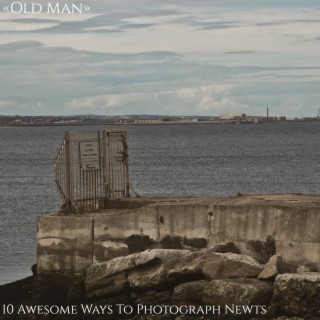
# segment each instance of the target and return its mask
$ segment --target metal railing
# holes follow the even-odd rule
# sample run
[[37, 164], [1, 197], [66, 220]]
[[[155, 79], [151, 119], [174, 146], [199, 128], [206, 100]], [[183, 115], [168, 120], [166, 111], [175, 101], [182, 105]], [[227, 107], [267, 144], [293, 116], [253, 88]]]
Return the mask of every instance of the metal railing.
[[127, 134], [125, 130], [105, 130], [99, 131], [75, 132], [67, 131], [57, 156], [55, 166], [55, 179], [60, 194], [64, 201], [63, 210], [68, 212], [73, 211], [85, 211], [106, 208], [109, 199], [129, 197], [128, 151], [127, 138]]

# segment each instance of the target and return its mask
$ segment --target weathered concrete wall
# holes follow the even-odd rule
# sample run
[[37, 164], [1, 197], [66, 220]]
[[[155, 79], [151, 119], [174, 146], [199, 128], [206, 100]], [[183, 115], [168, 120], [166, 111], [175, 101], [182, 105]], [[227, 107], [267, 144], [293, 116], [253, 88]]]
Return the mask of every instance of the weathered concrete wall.
[[182, 204], [168, 205], [162, 204], [164, 205], [158, 205], [157, 209], [159, 217], [159, 234], [160, 240], [167, 236], [176, 237], [189, 238], [201, 238], [208, 239], [208, 205], [202, 204]]
[[38, 272], [53, 272], [80, 273], [94, 262], [106, 261], [115, 257], [152, 248], [195, 248], [212, 247], [218, 244], [231, 241], [235, 243], [241, 253], [250, 255], [262, 262], [266, 262], [273, 254], [281, 255], [285, 262], [297, 265], [309, 265], [315, 270], [320, 270], [320, 198], [305, 199], [295, 195], [285, 197], [267, 196], [267, 199], [251, 196], [231, 198], [206, 198], [189, 201], [185, 200], [170, 202], [160, 202], [129, 210], [109, 210], [99, 213], [85, 213], [75, 216], [44, 216], [38, 218]]
[[95, 216], [94, 221], [94, 240], [99, 241], [108, 239], [119, 240], [124, 240], [133, 235], [144, 235], [148, 236], [155, 241], [159, 240], [158, 219], [157, 206], [151, 205], [121, 213], [118, 214]]
[[232, 206], [224, 205], [215, 207], [210, 218], [210, 234], [209, 238], [211, 246], [228, 241], [234, 242], [240, 250], [241, 253], [250, 255], [262, 262], [266, 262], [271, 255], [278, 254], [282, 256], [284, 261], [296, 265], [302, 265], [306, 264], [316, 267], [319, 271], [320, 265], [320, 208], [300, 206], [296, 207], [289, 205], [276, 206], [261, 204]]
[[282, 254], [284, 261], [288, 261], [294, 264], [301, 265], [307, 264], [320, 271], [320, 208], [312, 207], [310, 208], [287, 208], [275, 217], [275, 234], [276, 248]]
[[[141, 251], [148, 247], [159, 240], [158, 219], [157, 208], [154, 206], [148, 206], [138, 209], [131, 210], [127, 212], [111, 215], [102, 215], [94, 217], [94, 238], [93, 236], [94, 247], [93, 258], [95, 262], [105, 261], [107, 257], [109, 257], [111, 251], [113, 256], [120, 256], [130, 252]], [[106, 246], [106, 240], [108, 244]]]
[[87, 217], [46, 216], [38, 217], [38, 233], [37, 256], [38, 272], [62, 272], [74, 274], [78, 274], [92, 264], [93, 248], [92, 237], [93, 239], [93, 218]]
[[276, 230], [275, 229], [275, 218], [277, 214], [280, 214], [280, 210], [269, 206], [253, 205], [249, 206], [245, 205], [218, 205], [213, 208], [212, 213], [209, 219], [209, 223], [210, 233], [209, 238], [211, 246], [230, 241], [234, 242], [239, 249], [241, 253], [250, 255], [259, 260], [265, 262], [275, 253], [274, 240]]

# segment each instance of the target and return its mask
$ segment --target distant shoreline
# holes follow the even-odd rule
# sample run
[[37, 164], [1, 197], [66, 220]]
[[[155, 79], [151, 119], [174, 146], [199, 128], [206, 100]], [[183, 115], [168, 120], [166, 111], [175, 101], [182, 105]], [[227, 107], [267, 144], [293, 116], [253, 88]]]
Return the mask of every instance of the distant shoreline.
[[97, 122], [75, 123], [69, 122], [71, 123], [40, 124], [20, 124], [0, 125], [0, 127], [43, 127], [76, 126], [74, 127], [81, 126], [93, 126], [98, 125], [121, 126], [126, 126], [130, 125], [139, 126], [149, 126], [172, 125], [193, 125], [210, 124], [215, 125], [222, 124], [245, 125], [273, 124], [286, 123], [315, 123], [320, 122], [320, 120], [313, 120], [307, 119], [309, 120], [297, 120], [275, 121], [268, 121], [253, 123], [255, 122], [240, 122], [232, 120], [208, 121], [195, 121], [181, 122], [177, 121], [159, 122], [154, 122], [152, 123], [148, 122], [144, 123], [140, 122], [139, 123], [133, 122], [121, 122], [117, 123]]

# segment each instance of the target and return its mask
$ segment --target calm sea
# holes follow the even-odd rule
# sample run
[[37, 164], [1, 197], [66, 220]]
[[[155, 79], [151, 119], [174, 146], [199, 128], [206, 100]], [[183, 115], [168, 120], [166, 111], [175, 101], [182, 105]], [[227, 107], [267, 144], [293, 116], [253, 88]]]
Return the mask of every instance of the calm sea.
[[[238, 193], [320, 193], [320, 123], [270, 123], [266, 124], [204, 124], [133, 126], [126, 127], [129, 135], [129, 148], [130, 180], [135, 190], [142, 196], [173, 196], [234, 195]], [[0, 285], [31, 275], [31, 267], [36, 261], [36, 216], [57, 211], [61, 203], [54, 182], [54, 161], [65, 131], [86, 129], [99, 130], [100, 126], [90, 127], [0, 127], [0, 274]]]

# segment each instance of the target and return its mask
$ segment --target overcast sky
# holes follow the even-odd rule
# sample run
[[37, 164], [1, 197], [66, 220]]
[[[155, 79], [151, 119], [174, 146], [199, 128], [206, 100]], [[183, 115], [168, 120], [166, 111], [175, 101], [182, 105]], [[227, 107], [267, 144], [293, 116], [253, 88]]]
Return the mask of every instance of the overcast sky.
[[[87, 0], [82, 3], [91, 7], [88, 14], [15, 14], [4, 12], [3, 5], [12, 4], [13, 0], [0, 0], [0, 115], [54, 115], [91, 114], [110, 115], [137, 114], [190, 115], [217, 115], [228, 112], [264, 115], [269, 105], [270, 115], [303, 116], [316, 116], [320, 107], [320, 0], [113, 0]], [[59, 0], [60, 5], [73, 2]], [[44, 0], [34, 1], [45, 6]]]

